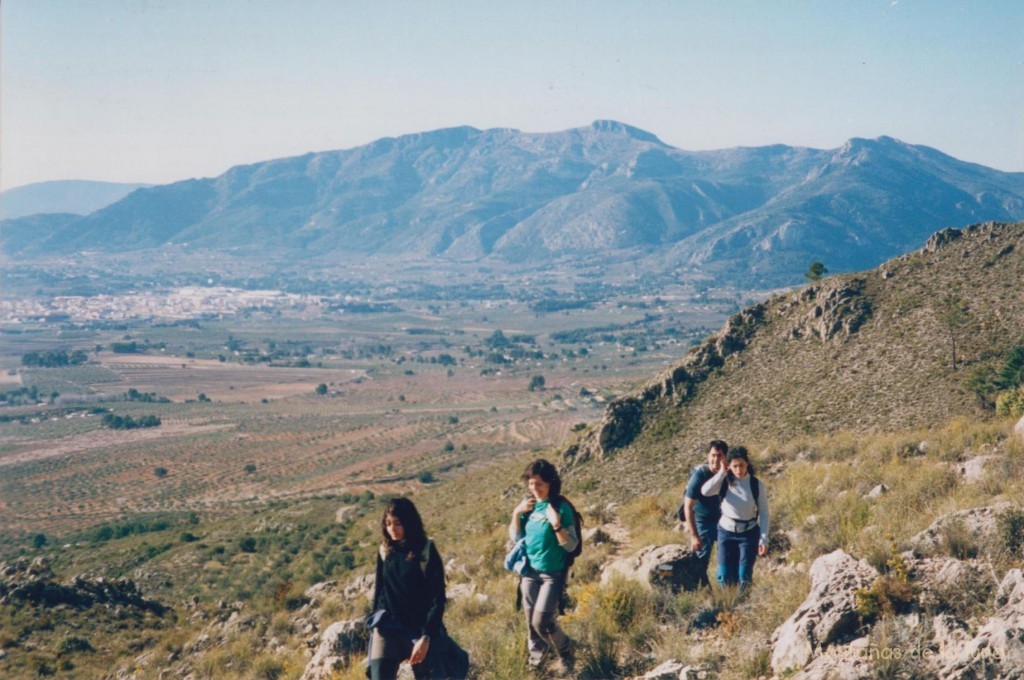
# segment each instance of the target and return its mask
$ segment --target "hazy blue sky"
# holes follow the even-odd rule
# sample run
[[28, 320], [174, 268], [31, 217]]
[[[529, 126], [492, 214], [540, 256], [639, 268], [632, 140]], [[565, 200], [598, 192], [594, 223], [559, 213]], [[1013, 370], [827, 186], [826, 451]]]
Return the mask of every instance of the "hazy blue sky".
[[50, 179], [85, 179], [158, 183], [219, 174], [232, 165], [307, 152], [357, 146], [381, 137], [457, 125], [554, 132], [609, 117], [646, 129], [673, 146], [692, 150], [779, 143], [832, 149], [851, 137], [889, 135], [1003, 170], [1024, 171], [1024, 0], [888, 0], [724, 1], [647, 0], [635, 2], [561, 1], [215, 0], [2, 0], [0, 182], [4, 188]]

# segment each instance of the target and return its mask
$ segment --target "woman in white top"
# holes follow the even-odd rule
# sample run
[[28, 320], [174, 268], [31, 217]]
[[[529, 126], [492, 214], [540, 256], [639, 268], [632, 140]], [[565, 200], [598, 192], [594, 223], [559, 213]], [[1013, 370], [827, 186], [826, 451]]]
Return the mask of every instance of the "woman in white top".
[[744, 589], [750, 585], [756, 557], [768, 555], [769, 514], [766, 489], [763, 482], [755, 477], [747, 450], [740, 445], [729, 450], [724, 467], [701, 487], [701, 493], [706, 496], [719, 496], [721, 500], [721, 516], [718, 526], [718, 580], [721, 586], [739, 586]]

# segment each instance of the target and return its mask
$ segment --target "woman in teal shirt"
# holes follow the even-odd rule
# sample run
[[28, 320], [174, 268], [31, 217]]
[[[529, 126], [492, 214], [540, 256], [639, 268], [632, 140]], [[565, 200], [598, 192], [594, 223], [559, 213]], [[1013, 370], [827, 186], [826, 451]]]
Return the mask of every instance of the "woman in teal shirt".
[[557, 623], [558, 606], [565, 583], [568, 556], [578, 545], [573, 508], [561, 495], [561, 481], [556, 468], [548, 461], [540, 459], [528, 465], [522, 476], [528, 491], [528, 496], [514, 508], [509, 529], [510, 536], [514, 541], [524, 537], [527, 555], [534, 573], [522, 577], [520, 585], [528, 630], [528, 663], [533, 668], [539, 667], [546, 653], [552, 651], [557, 653], [566, 667], [572, 667], [572, 642]]

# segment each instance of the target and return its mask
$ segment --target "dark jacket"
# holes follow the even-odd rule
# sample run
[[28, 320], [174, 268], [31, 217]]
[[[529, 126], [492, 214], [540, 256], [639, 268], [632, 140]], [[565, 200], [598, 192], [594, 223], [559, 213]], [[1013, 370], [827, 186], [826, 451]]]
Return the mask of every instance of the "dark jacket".
[[446, 600], [443, 564], [435, 546], [430, 542], [426, 564], [422, 564], [422, 550], [414, 552], [396, 549], [386, 553], [384, 557], [379, 553], [377, 561], [373, 605], [373, 610], [386, 609], [390, 618], [400, 623], [410, 634], [418, 637], [425, 634], [435, 638], [440, 633]]

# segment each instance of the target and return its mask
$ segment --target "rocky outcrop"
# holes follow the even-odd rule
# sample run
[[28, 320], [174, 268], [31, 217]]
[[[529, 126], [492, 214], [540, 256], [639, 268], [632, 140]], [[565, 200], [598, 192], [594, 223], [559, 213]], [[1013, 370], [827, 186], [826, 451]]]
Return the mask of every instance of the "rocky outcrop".
[[701, 585], [702, 577], [701, 570], [693, 553], [687, 546], [675, 544], [660, 546], [647, 546], [628, 558], [618, 560], [612, 563], [603, 571], [601, 581], [604, 586], [617, 576], [636, 581], [650, 588], [655, 586], [668, 588], [675, 592], [682, 590], [695, 590]]
[[969, 537], [978, 546], [991, 540], [997, 533], [998, 516], [1009, 507], [1009, 503], [1004, 502], [988, 507], [973, 508], [944, 515], [931, 524], [928, 528], [912, 537], [909, 543], [915, 555], [934, 555], [940, 552], [947, 543], [951, 534], [956, 533]]
[[1014, 428], [1014, 432], [1020, 437], [1024, 440], [1024, 417], [1022, 417], [1017, 423]]
[[670, 400], [678, 406], [693, 396], [699, 384], [705, 381], [714, 370], [723, 366], [727, 357], [744, 349], [764, 320], [767, 308], [766, 303], [759, 303], [733, 315], [719, 332], [691, 350], [680, 363], [666, 370], [635, 393], [610, 402], [600, 422], [563, 451], [563, 458], [570, 466], [593, 458], [602, 459], [609, 454], [632, 443], [642, 430], [644, 413], [648, 404], [660, 400]]
[[855, 635], [861, 621], [854, 608], [856, 591], [870, 586], [879, 573], [864, 561], [858, 561], [840, 549], [814, 560], [809, 572], [812, 583], [810, 593], [794, 614], [773, 633], [771, 640], [772, 650], [771, 662], [774, 672], [780, 673], [805, 667], [815, 658], [820, 656], [832, 646], [848, 641]]
[[959, 651], [942, 667], [940, 675], [944, 680], [963, 680], [977, 678], [1020, 678], [1024, 673], [1024, 596], [1024, 576], [1020, 569], [1013, 569], [1005, 575], [999, 587], [996, 600], [997, 609], [974, 637], [950, 649]]
[[362, 621], [350, 620], [336, 622], [330, 625], [324, 632], [312, 658], [308, 663], [301, 677], [302, 680], [327, 680], [336, 677], [336, 673], [348, 665], [353, 653], [360, 653], [365, 650], [367, 639], [366, 629]]
[[0, 604], [25, 605], [47, 607], [62, 605], [78, 609], [87, 609], [97, 605], [109, 608], [126, 607], [161, 615], [168, 609], [159, 602], [143, 597], [137, 586], [132, 580], [124, 578], [110, 579], [101, 576], [77, 575], [63, 582], [57, 582], [46, 558], [38, 557], [30, 561], [25, 558], [0, 563]]
[[808, 311], [797, 319], [789, 334], [790, 339], [813, 337], [826, 342], [838, 337], [847, 337], [857, 332], [872, 314], [872, 306], [863, 294], [866, 282], [862, 277], [849, 280], [831, 279], [826, 282], [806, 288], [791, 305], [803, 309], [810, 303], [812, 305]]

